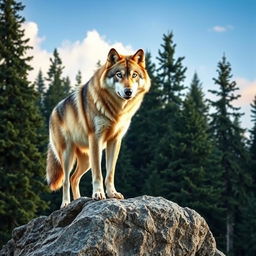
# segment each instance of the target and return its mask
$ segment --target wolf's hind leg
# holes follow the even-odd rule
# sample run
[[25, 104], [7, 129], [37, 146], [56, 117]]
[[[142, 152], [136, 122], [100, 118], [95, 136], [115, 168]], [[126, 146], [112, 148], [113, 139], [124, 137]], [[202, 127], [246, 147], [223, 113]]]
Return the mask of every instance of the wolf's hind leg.
[[77, 161], [77, 166], [75, 172], [72, 174], [71, 179], [71, 186], [73, 195], [73, 199], [75, 200], [81, 197], [80, 192], [79, 185], [81, 177], [90, 169], [89, 157], [87, 153], [81, 153], [78, 149], [76, 153]]
[[73, 166], [74, 160], [74, 150], [73, 146], [67, 146], [63, 153], [63, 160], [64, 174], [63, 193], [61, 208], [66, 207], [70, 202], [70, 178], [69, 178], [71, 170]]

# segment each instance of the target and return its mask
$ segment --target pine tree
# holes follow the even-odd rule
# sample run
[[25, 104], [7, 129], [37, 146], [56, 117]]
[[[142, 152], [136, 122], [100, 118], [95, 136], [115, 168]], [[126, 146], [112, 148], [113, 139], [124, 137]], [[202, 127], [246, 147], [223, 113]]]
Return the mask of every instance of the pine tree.
[[29, 39], [24, 39], [24, 31], [21, 26], [24, 22], [24, 18], [19, 13], [25, 8], [22, 4], [14, 0], [0, 0], [0, 110], [0, 173], [1, 177], [0, 190], [0, 231], [1, 243], [4, 243], [8, 239], [13, 228], [23, 224], [32, 218], [36, 216], [36, 214], [47, 206], [45, 202], [40, 199], [39, 191], [43, 191], [45, 187], [42, 182], [43, 165], [42, 156], [37, 148], [40, 146], [40, 134], [37, 133], [41, 128], [42, 122], [36, 102], [37, 98], [34, 89], [29, 83], [27, 78], [28, 72], [31, 68], [29, 64], [31, 57], [27, 57], [26, 53], [29, 48], [28, 43]]
[[[166, 183], [163, 192], [166, 197], [184, 206], [192, 207], [205, 217], [211, 224], [214, 223], [219, 210], [216, 204], [220, 198], [220, 194], [218, 178], [220, 174], [211, 167], [214, 162], [215, 169], [217, 164], [214, 154], [214, 144], [210, 137], [208, 123], [208, 109], [205, 102], [200, 82], [196, 73], [192, 81], [189, 91], [182, 105], [180, 122], [177, 126], [179, 127], [179, 133], [177, 133], [172, 147], [169, 147], [169, 154], [171, 157], [171, 162], [166, 155], [166, 166], [162, 166], [162, 174]], [[166, 150], [171, 144], [167, 142], [167, 146], [165, 146]]]
[[70, 90], [70, 80], [66, 78], [64, 80], [63, 76], [63, 72], [64, 66], [62, 65], [62, 61], [57, 50], [56, 48], [53, 53], [53, 58], [49, 58], [51, 63], [47, 74], [47, 80], [49, 84], [48, 90], [46, 91], [45, 96], [44, 103], [45, 111], [44, 109], [45, 117], [46, 121], [48, 122], [51, 113], [56, 104], [66, 97], [69, 94]]
[[247, 197], [244, 202], [244, 203], [240, 208], [241, 213], [239, 217], [240, 217], [239, 222], [237, 222], [239, 236], [236, 237], [240, 239], [238, 239], [236, 245], [236, 254], [234, 255], [243, 255], [254, 256], [256, 253], [256, 239], [255, 235], [256, 229], [256, 201], [255, 188], [254, 186], [254, 191], [251, 191], [251, 193], [247, 195]]
[[76, 76], [76, 82], [75, 87], [79, 87], [82, 86], [82, 74], [80, 70], [79, 70]]
[[249, 155], [250, 159], [248, 168], [249, 172], [249, 175], [251, 179], [250, 188], [249, 192], [247, 192], [244, 202], [240, 208], [240, 214], [239, 218], [237, 222], [238, 229], [237, 231], [239, 238], [237, 245], [239, 250], [237, 255], [245, 255], [252, 256], [256, 254], [256, 239], [255, 235], [256, 231], [256, 185], [255, 187], [256, 181], [256, 171], [255, 173], [256, 167], [256, 95], [251, 106], [251, 119], [253, 126], [250, 132]]
[[182, 63], [185, 57], [178, 57], [176, 60], [174, 56], [175, 55], [176, 45], [173, 41], [173, 33], [168, 33], [163, 35], [163, 44], [161, 44], [162, 50], [157, 51], [159, 55], [157, 58], [159, 62], [158, 75], [162, 88], [162, 97], [164, 104], [173, 103], [180, 105], [181, 101], [182, 92], [185, 88], [183, 82], [185, 78], [185, 74], [186, 70]]
[[194, 73], [190, 87], [190, 90], [187, 96], [187, 100], [192, 100], [196, 107], [197, 111], [205, 115], [205, 118], [207, 114], [208, 116], [208, 107], [204, 99], [204, 95], [202, 89], [202, 85], [198, 77], [197, 73]]
[[64, 95], [68, 96], [67, 95], [71, 92], [71, 82], [69, 77], [68, 76], [64, 78], [63, 81], [63, 89]]
[[[177, 173], [183, 172], [182, 179], [179, 183], [179, 187], [176, 196], [178, 202], [191, 207], [197, 210], [205, 216], [212, 210], [211, 203], [213, 204], [220, 199], [220, 194], [212, 194], [213, 191], [218, 192], [217, 185], [212, 183], [212, 173], [208, 171], [209, 165], [213, 161], [212, 156], [214, 149], [214, 145], [209, 133], [208, 118], [208, 109], [204, 99], [201, 85], [197, 75], [195, 74], [192, 81], [190, 89], [183, 103], [180, 136], [178, 139], [180, 149], [176, 153], [179, 160]], [[172, 173], [175, 175], [176, 171]]]
[[[256, 170], [256, 96], [255, 96], [252, 104], [251, 105], [251, 116], [253, 124], [253, 126], [251, 130], [250, 131], [250, 150], [251, 168], [249, 169], [254, 170]], [[252, 172], [252, 177], [255, 185], [256, 179], [256, 173], [254, 172]]]
[[40, 109], [42, 114], [43, 114], [44, 108], [44, 101], [45, 89], [46, 89], [43, 76], [42, 70], [39, 70], [39, 72], [34, 84], [35, 88], [38, 93], [38, 105]]
[[238, 134], [243, 133], [237, 123], [242, 114], [238, 111], [241, 109], [233, 106], [233, 101], [239, 98], [241, 96], [235, 93], [238, 89], [235, 81], [231, 81], [232, 77], [231, 70], [231, 66], [224, 55], [222, 59], [218, 64], [218, 70], [217, 68], [218, 77], [213, 80], [219, 86], [219, 90], [211, 90], [209, 91], [217, 97], [216, 101], [211, 99], [210, 103], [215, 110], [211, 116], [212, 120], [211, 125], [216, 141], [218, 149], [221, 153], [221, 163], [223, 170], [223, 174], [222, 178], [224, 182], [223, 201], [223, 206], [226, 211], [225, 219], [226, 225], [226, 250], [228, 255], [234, 255], [234, 245], [233, 241], [234, 237], [234, 231], [235, 217], [240, 200], [244, 190], [244, 186], [246, 178], [244, 174], [244, 170], [241, 164], [242, 162], [246, 161], [242, 142], [238, 144]]
[[[161, 96], [161, 104], [156, 115], [157, 116], [156, 123], [158, 124], [158, 128], [160, 132], [158, 136], [158, 140], [153, 147], [154, 156], [151, 160], [147, 169], [152, 171], [152, 175], [158, 178], [162, 185], [157, 187], [161, 190], [156, 194], [160, 194], [168, 198], [174, 200], [170, 196], [170, 186], [169, 182], [172, 175], [168, 166], [172, 163], [179, 161], [176, 157], [177, 145], [177, 139], [180, 135], [181, 114], [181, 110], [183, 90], [185, 89], [184, 82], [186, 69], [182, 63], [185, 57], [179, 57], [175, 60], [175, 54], [176, 44], [173, 43], [173, 33], [169, 33], [163, 36], [162, 52], [160, 49], [158, 59], [159, 63], [159, 67], [157, 71], [158, 82], [160, 86]], [[151, 176], [147, 183], [148, 188], [155, 187], [154, 180]], [[150, 179], [154, 183], [150, 185]]]
[[[38, 132], [38, 136], [40, 136], [40, 142], [39, 149], [41, 154], [42, 154], [45, 164], [46, 158], [46, 154], [48, 135], [48, 127], [45, 118], [44, 114], [45, 108], [44, 102], [45, 94], [45, 87], [46, 89], [45, 82], [43, 76], [43, 74], [41, 70], [40, 69], [37, 77], [33, 85], [36, 91], [37, 103], [37, 107], [39, 108], [40, 114], [42, 121], [42, 125], [39, 131]], [[47, 197], [46, 199], [44, 198], [47, 202]]]

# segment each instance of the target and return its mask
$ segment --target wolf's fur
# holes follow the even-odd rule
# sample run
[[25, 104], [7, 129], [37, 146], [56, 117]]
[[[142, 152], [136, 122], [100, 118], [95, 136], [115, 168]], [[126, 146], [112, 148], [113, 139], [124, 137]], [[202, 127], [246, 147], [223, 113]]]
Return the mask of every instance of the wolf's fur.
[[98, 70], [87, 84], [81, 87], [75, 92], [65, 99], [60, 102], [54, 109], [50, 117], [49, 132], [49, 142], [47, 162], [47, 180], [51, 190], [58, 190], [63, 184], [63, 192], [62, 207], [65, 207], [70, 201], [70, 173], [76, 160], [76, 169], [72, 175], [71, 180], [71, 186], [73, 194], [73, 198], [76, 199], [80, 197], [79, 184], [82, 175], [91, 168], [92, 169], [93, 191], [92, 197], [95, 199], [104, 199], [105, 195], [101, 170], [101, 165], [102, 151], [106, 149], [106, 166], [107, 172], [105, 180], [106, 192], [108, 197], [123, 199], [122, 194], [117, 192], [114, 185], [114, 179], [115, 167], [121, 144], [121, 140], [128, 128], [132, 117], [139, 108], [145, 93], [150, 89], [150, 80], [146, 71], [144, 54], [143, 50], [138, 50], [134, 55], [128, 56], [119, 55], [115, 49], [111, 49], [108, 55], [106, 63]]

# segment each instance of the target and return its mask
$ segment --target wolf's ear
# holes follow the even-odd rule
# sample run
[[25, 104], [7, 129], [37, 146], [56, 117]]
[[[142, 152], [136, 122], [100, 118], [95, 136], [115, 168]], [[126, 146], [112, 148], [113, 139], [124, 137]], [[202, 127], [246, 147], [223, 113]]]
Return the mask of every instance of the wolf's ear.
[[107, 65], [110, 66], [114, 65], [114, 64], [120, 60], [120, 57], [117, 51], [113, 48], [109, 51], [107, 59]]
[[140, 65], [145, 68], [145, 55], [143, 50], [141, 49], [140, 49], [133, 55], [132, 59]]

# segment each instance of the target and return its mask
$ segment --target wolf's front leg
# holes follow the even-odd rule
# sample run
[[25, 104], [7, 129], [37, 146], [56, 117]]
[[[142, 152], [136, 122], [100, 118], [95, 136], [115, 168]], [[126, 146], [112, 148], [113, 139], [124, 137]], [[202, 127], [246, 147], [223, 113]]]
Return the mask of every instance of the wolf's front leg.
[[120, 193], [116, 191], [114, 183], [115, 168], [121, 145], [121, 138], [115, 138], [107, 143], [106, 152], [106, 165], [107, 173], [105, 181], [107, 196], [110, 198], [124, 199], [123, 195]]
[[105, 192], [104, 194], [103, 180], [101, 168], [102, 150], [102, 141], [93, 134], [89, 136], [89, 155], [92, 172], [92, 177], [93, 191], [92, 198], [97, 200], [106, 199]]

